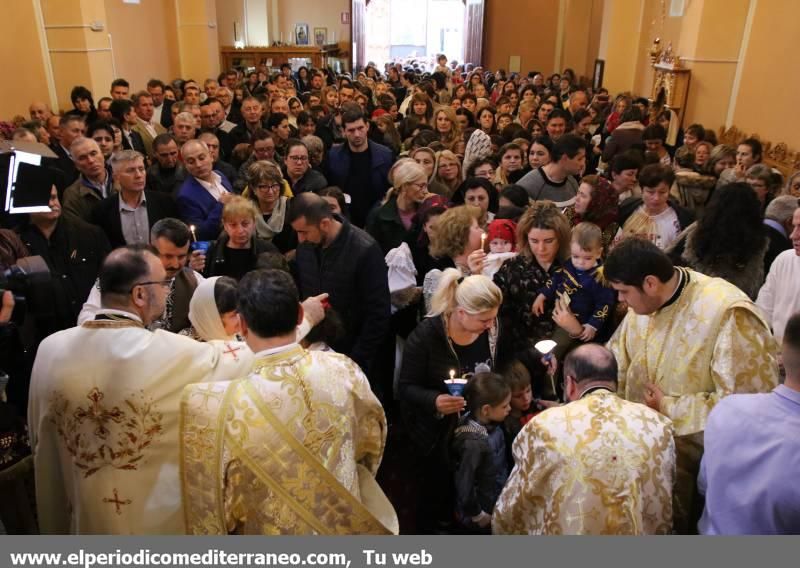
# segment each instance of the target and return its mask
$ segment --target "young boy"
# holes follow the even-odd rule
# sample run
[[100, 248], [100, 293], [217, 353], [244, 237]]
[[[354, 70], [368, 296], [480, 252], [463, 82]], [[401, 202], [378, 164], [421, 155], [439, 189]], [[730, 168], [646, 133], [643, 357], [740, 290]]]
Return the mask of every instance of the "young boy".
[[613, 308], [615, 297], [614, 290], [603, 285], [601, 275], [597, 273], [602, 253], [602, 232], [598, 226], [591, 223], [582, 222], [573, 228], [570, 251], [572, 256], [562, 267], [556, 271], [545, 287], [540, 290], [532, 308], [534, 314], [543, 315], [546, 300], [552, 302], [559, 295], [583, 326], [583, 330], [579, 335], [571, 336], [564, 330], [558, 327], [552, 339], [559, 345], [555, 353], [558, 359], [565, 354], [573, 340], [592, 341], [603, 328]]
[[520, 361], [515, 360], [508, 367], [503, 375], [511, 390], [510, 411], [504, 422], [507, 438], [509, 445], [529, 420], [541, 411], [534, 401], [531, 384], [531, 377], [527, 368]]

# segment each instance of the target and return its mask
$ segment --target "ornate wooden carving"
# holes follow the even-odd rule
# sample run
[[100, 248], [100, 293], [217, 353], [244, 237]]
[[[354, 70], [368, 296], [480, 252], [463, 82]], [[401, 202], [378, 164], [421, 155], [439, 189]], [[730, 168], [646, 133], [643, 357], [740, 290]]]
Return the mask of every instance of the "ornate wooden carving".
[[743, 140], [751, 137], [757, 139], [761, 142], [763, 149], [763, 160], [767, 165], [780, 171], [786, 178], [796, 171], [800, 171], [800, 151], [794, 150], [790, 150], [787, 144], [783, 142], [775, 144], [769, 141], [762, 140], [757, 134], [748, 134], [738, 128], [735, 125], [730, 128], [720, 127], [718, 139], [720, 143], [730, 145], [735, 147]]

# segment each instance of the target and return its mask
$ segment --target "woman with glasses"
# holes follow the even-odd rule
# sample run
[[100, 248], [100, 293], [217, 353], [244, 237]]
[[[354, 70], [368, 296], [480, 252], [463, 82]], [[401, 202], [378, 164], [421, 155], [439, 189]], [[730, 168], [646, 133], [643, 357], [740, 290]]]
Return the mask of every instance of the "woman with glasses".
[[226, 204], [222, 211], [223, 232], [217, 240], [212, 242], [207, 255], [204, 276], [227, 276], [239, 280], [248, 272], [255, 269], [259, 254], [267, 253], [277, 253], [278, 249], [270, 242], [256, 235], [256, 223], [258, 216], [258, 211], [253, 202], [241, 196], [234, 196]]
[[256, 207], [257, 213], [255, 220], [255, 232], [257, 237], [272, 242], [281, 253], [288, 254], [297, 247], [297, 236], [286, 219], [289, 201], [292, 194], [287, 182], [283, 179], [280, 169], [275, 163], [268, 161], [256, 161], [247, 169], [248, 187], [243, 196], [248, 197]]
[[291, 139], [287, 142], [285, 164], [286, 178], [294, 195], [309, 191], [315, 193], [328, 186], [327, 180], [323, 174], [317, 170], [312, 168], [310, 164], [309, 153], [308, 147], [301, 141], [296, 139]]

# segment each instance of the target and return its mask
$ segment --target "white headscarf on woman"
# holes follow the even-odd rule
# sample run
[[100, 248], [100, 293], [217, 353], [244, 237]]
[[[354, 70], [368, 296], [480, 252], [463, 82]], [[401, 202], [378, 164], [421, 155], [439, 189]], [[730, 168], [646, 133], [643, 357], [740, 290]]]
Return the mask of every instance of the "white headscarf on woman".
[[235, 337], [229, 336], [225, 331], [215, 300], [215, 284], [220, 277], [212, 277], [206, 279], [197, 286], [191, 298], [188, 316], [195, 331], [204, 341], [219, 340], [235, 340]]

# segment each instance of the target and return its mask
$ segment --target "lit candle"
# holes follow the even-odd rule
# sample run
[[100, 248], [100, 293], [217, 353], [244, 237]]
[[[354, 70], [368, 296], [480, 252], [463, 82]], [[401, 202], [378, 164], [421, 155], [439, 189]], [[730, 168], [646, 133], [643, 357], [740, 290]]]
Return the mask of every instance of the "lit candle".
[[194, 225], [190, 225], [190, 229], [192, 236], [193, 242], [196, 242], [197, 240], [196, 234], [195, 231], [195, 227]]
[[484, 250], [485, 248], [485, 241], [487, 237], [487, 235], [484, 231], [481, 236], [481, 250]]
[[450, 377], [450, 381], [453, 381], [455, 377], [455, 370], [452, 370], [452, 368], [449, 372]]

